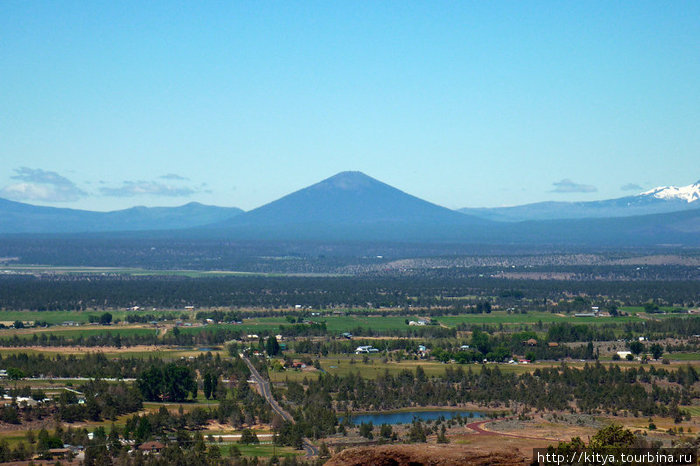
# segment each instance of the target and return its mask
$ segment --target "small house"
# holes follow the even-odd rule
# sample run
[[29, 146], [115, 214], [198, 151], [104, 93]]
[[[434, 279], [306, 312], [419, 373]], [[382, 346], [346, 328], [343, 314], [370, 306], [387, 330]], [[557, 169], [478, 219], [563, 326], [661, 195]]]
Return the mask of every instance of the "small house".
[[150, 441], [142, 444], [138, 447], [142, 452], [147, 453], [153, 453], [158, 454], [166, 446], [160, 442], [156, 441]]
[[68, 459], [72, 452], [70, 448], [52, 448], [48, 450], [46, 455], [52, 459]]
[[429, 355], [430, 351], [425, 345], [420, 345], [418, 346], [418, 350], [417, 352], [420, 357], [423, 358], [427, 357]]
[[417, 321], [410, 320], [408, 324], [410, 326], [423, 326], [427, 325], [427, 321], [422, 319], [421, 319]]
[[379, 352], [379, 349], [375, 348], [371, 346], [358, 346], [355, 351], [355, 354], [361, 354], [374, 353]]

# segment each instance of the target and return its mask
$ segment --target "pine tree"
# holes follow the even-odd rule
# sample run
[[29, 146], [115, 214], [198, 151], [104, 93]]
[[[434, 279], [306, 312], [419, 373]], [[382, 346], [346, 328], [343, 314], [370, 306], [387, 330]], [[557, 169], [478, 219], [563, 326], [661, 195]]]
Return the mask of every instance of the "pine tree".
[[319, 451], [319, 457], [322, 458], [329, 458], [330, 456], [330, 452], [325, 442], [322, 442]]
[[212, 392], [212, 378], [211, 374], [208, 372], [204, 375], [203, 380], [203, 391], [204, 395], [207, 400], [211, 398]]
[[437, 437], [437, 443], [440, 444], [445, 444], [449, 443], [449, 441], [446, 436], [446, 430], [445, 425], [442, 425], [440, 432]]

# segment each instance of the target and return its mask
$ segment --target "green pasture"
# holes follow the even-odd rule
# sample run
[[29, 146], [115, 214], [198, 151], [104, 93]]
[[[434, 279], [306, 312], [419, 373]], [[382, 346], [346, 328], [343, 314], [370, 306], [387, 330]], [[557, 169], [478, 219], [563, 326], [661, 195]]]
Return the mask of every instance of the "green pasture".
[[349, 316], [331, 316], [320, 318], [316, 318], [316, 321], [326, 323], [327, 330], [332, 333], [336, 333], [349, 332], [358, 327], [382, 331], [395, 330], [414, 328], [407, 325], [406, 321], [414, 320], [418, 320], [419, 316], [385, 316], [347, 315]]
[[[465, 371], [471, 370], [478, 373], [482, 369], [482, 364], [466, 364], [462, 365], [453, 363], [446, 364], [435, 361], [423, 360], [403, 360], [399, 362], [393, 361], [382, 362], [381, 356], [370, 356], [367, 363], [363, 362], [362, 356], [355, 356], [354, 360], [346, 355], [332, 355], [319, 360], [322, 370], [329, 374], [343, 376], [353, 373], [358, 374], [367, 379], [373, 379], [387, 372], [394, 376], [405, 370], [414, 372], [419, 365], [428, 377], [442, 377], [448, 367], [454, 370], [460, 368]], [[316, 379], [323, 372], [316, 370], [301, 370], [290, 369], [279, 371], [268, 371], [271, 382], [285, 382], [286, 380], [300, 382], [305, 378]], [[549, 362], [512, 365], [508, 364], [487, 364], [488, 368], [498, 367], [500, 371], [510, 373], [522, 373], [531, 372], [538, 368], [557, 366], [561, 363]]]
[[679, 406], [680, 409], [688, 411], [691, 414], [692, 418], [697, 418], [700, 414], [700, 406], [694, 405], [692, 406]]
[[320, 277], [345, 276], [349, 274], [331, 273], [274, 273], [252, 272], [225, 270], [199, 270], [177, 269], [148, 269], [124, 267], [101, 267], [79, 266], [54, 266], [46, 265], [4, 264], [1, 269], [21, 273], [73, 274], [112, 274], [142, 276], [183, 276], [193, 278], [216, 276], [268, 276], [273, 277], [296, 276]]
[[237, 446], [243, 457], [250, 457], [295, 456], [304, 454], [304, 450], [296, 450], [291, 447], [285, 447], [275, 446], [271, 444], [245, 445], [234, 443], [221, 443], [215, 442], [210, 445], [216, 445], [220, 447], [222, 455], [225, 458], [230, 456], [230, 451], [233, 445]]
[[139, 335], [137, 336], [152, 335], [155, 333], [156, 329], [140, 328], [128, 328], [110, 327], [88, 328], [77, 328], [63, 328], [54, 330], [52, 329], [46, 330], [42, 329], [29, 332], [21, 332], [10, 330], [0, 331], [0, 340], [16, 337], [22, 339], [33, 339], [35, 334], [39, 339], [43, 334], [48, 338], [52, 335], [69, 339], [74, 339], [80, 337], [86, 338], [92, 336], [96, 336], [109, 334], [111, 335], [130, 336]]
[[143, 402], [144, 409], [151, 412], [156, 412], [162, 407], [166, 407], [169, 411], [179, 410], [181, 405], [183, 410], [186, 413], [190, 412], [197, 408], [201, 408], [205, 409], [218, 407], [219, 402], [216, 400], [207, 400], [199, 393], [196, 401], [170, 402]]
[[[573, 314], [563, 316], [548, 312], [535, 311], [524, 314], [510, 314], [505, 311], [495, 311], [487, 314], [464, 314], [453, 316], [440, 316], [435, 318], [439, 325], [453, 328], [460, 324], [484, 325], [533, 325], [539, 322], [546, 324], [565, 322], [576, 324], [620, 324], [643, 320], [638, 316], [629, 316], [613, 318], [599, 317], [574, 317]], [[345, 316], [330, 316], [311, 318], [316, 322], [325, 322], [327, 328], [330, 333], [350, 332], [359, 327], [381, 331], [419, 329], [424, 327], [410, 327], [406, 322], [412, 320], [420, 320], [420, 315], [402, 316], [343, 315]], [[277, 327], [281, 325], [291, 325], [286, 319], [276, 318], [249, 319], [236, 327], [246, 331], [252, 331]]]
[[207, 331], [214, 331], [223, 329], [251, 333], [261, 330], [278, 330], [280, 325], [291, 325], [286, 319], [279, 317], [270, 317], [266, 318], [245, 319], [242, 324], [212, 324], [203, 326], [191, 327], [180, 327], [179, 331], [184, 334], [195, 334]]
[[[612, 319], [560, 317], [554, 314], [542, 312], [534, 312], [527, 314], [507, 314], [504, 310], [488, 314], [465, 314], [457, 316], [441, 316], [436, 318], [439, 324], [452, 328], [461, 323], [474, 324], [534, 324], [541, 320], [544, 323], [568, 321], [578, 323], [613, 323]], [[351, 332], [359, 327], [378, 331], [407, 330], [419, 329], [425, 327], [411, 327], [406, 322], [421, 319], [419, 315], [403, 316], [362, 315], [327, 316], [310, 318], [313, 322], [325, 323], [329, 333], [336, 334], [347, 332]], [[204, 331], [226, 328], [248, 333], [257, 333], [261, 331], [277, 331], [280, 326], [286, 326], [295, 325], [281, 317], [265, 317], [267, 318], [245, 319], [242, 324], [218, 324], [201, 327], [186, 327], [179, 330], [184, 333], [198, 333]], [[632, 317], [627, 317], [613, 320], [620, 323], [637, 319]]]
[[185, 270], [158, 270], [123, 267], [96, 267], [74, 266], [57, 266], [35, 265], [4, 265], [2, 269], [11, 270], [20, 273], [35, 273], [72, 274], [106, 274], [161, 276], [184, 276], [196, 278], [199, 277], [229, 275], [260, 275], [254, 273], [230, 271], [207, 271]]
[[[358, 327], [369, 328], [380, 330], [409, 329], [406, 320], [418, 320], [417, 316], [386, 316], [349, 315], [343, 316], [310, 317], [309, 320], [318, 323], [326, 322], [327, 330], [331, 333], [340, 333], [350, 331]], [[256, 333], [260, 331], [278, 331], [280, 326], [287, 326], [298, 325], [290, 322], [284, 317], [263, 317], [243, 320], [243, 324], [213, 324], [195, 327], [180, 327], [180, 332], [192, 334], [221, 329], [226, 329], [249, 333]]]
[[464, 314], [456, 316], [443, 316], [436, 318], [439, 322], [451, 327], [461, 324], [487, 324], [496, 325], [501, 324], [505, 325], [520, 324], [535, 324], [539, 322], [546, 324], [565, 322], [576, 324], [618, 324], [642, 320], [635, 316], [629, 316], [612, 318], [608, 317], [576, 317], [572, 314], [568, 315], [558, 315], [554, 313], [538, 311], [532, 311], [525, 314], [509, 314], [505, 311], [495, 311], [487, 314]]
[[[405, 370], [415, 372], [417, 365], [421, 367], [427, 376], [444, 376], [445, 371], [448, 367], [455, 371], [459, 368], [466, 372], [470, 370], [478, 374], [482, 369], [482, 364], [462, 364], [452, 363], [446, 364], [435, 361], [423, 360], [382, 361], [382, 355], [369, 355], [367, 363], [363, 362], [363, 356], [348, 357], [348, 355], [330, 355], [319, 360], [322, 369], [325, 373], [342, 376], [352, 373], [358, 374], [367, 379], [373, 379], [387, 372], [394, 376]], [[519, 374], [531, 372], [539, 368], [559, 367], [563, 362], [551, 361], [543, 361], [529, 364], [520, 364], [490, 363], [485, 366], [491, 369], [497, 367], [501, 372]], [[317, 370], [303, 370], [290, 369], [280, 371], [270, 370], [269, 375], [271, 382], [280, 383], [287, 381], [301, 382], [304, 378], [311, 379], [317, 379], [322, 372]], [[624, 361], [615, 362], [607, 361], [600, 361], [605, 364], [623, 367], [638, 367], [641, 363]], [[582, 368], [587, 362], [574, 361], [564, 363], [569, 367]], [[680, 363], [664, 366], [669, 371], [680, 367]], [[694, 361], [697, 359], [689, 359], [686, 361]], [[588, 360], [587, 364], [595, 364]]]
[[[10, 448], [15, 448], [20, 443], [24, 443], [26, 447], [30, 445], [26, 438], [27, 430], [15, 430], [11, 431], [0, 431], [0, 440], [8, 441], [7, 442]], [[38, 430], [34, 430], [35, 440], [38, 433]]]
[[[658, 316], [661, 317], [669, 314], [674, 315], [684, 315], [683, 313], [673, 312], [679, 309], [678, 307], [664, 306], [660, 306], [658, 311], [667, 313], [668, 314], [652, 313], [648, 313], [649, 317], [654, 317]], [[623, 306], [618, 310], [631, 314], [647, 314], [643, 306]], [[687, 309], [681, 308], [685, 311]]]
[[663, 353], [662, 358], [668, 359], [672, 361], [700, 361], [700, 353], [696, 352], [675, 352], [671, 353]]
[[[200, 351], [178, 348], [159, 347], [159, 349], [154, 351], [141, 349], [132, 351], [128, 350], [116, 351], [99, 351], [101, 348], [88, 348], [82, 351], [68, 346], [67, 347], [59, 346], [55, 347], [47, 346], [40, 349], [19, 347], [13, 348], [6, 348], [0, 349], [0, 356], [5, 357], [11, 355], [21, 354], [36, 355], [43, 355], [48, 358], [52, 358], [58, 355], [65, 356], [70, 355], [79, 358], [91, 354], [99, 352], [109, 358], [139, 358], [144, 359], [153, 358], [157, 358], [165, 360], [174, 360], [191, 356], [196, 357], [204, 353]], [[222, 352], [222, 356], [226, 355]]]
[[124, 321], [128, 315], [144, 316], [146, 315], [159, 317], [165, 316], [171, 319], [179, 319], [182, 314], [193, 316], [192, 311], [180, 310], [149, 310], [125, 311], [85, 310], [87, 311], [0, 311], [0, 321], [43, 321], [53, 325], [58, 325], [64, 322], [69, 322], [88, 323], [91, 316], [98, 317], [107, 311], [112, 315], [113, 321], [118, 319]]

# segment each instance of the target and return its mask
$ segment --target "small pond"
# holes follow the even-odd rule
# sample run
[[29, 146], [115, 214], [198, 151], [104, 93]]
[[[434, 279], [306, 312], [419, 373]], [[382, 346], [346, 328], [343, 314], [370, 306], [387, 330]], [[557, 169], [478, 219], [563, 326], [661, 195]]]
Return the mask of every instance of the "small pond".
[[442, 417], [449, 419], [460, 416], [467, 419], [475, 419], [483, 417], [483, 413], [468, 411], [404, 411], [400, 412], [380, 413], [355, 415], [351, 417], [351, 421], [354, 425], [358, 425], [364, 423], [372, 422], [375, 426], [383, 424], [406, 424], [411, 423], [415, 417], [421, 421], [436, 420]]

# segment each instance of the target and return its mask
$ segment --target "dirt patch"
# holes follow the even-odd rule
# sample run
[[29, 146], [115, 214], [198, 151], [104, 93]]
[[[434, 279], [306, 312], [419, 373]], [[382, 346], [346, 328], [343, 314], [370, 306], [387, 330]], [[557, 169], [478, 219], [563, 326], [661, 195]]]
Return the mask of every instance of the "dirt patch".
[[695, 257], [690, 257], [675, 255], [652, 255], [648, 256], [645, 256], [614, 260], [609, 262], [612, 264], [619, 265], [675, 265], [696, 266], [700, 265], [700, 259]]
[[538, 416], [528, 420], [504, 419], [488, 423], [483, 427], [494, 434], [534, 439], [549, 440], [551, 444], [560, 441], [567, 441], [573, 437], [580, 437], [585, 438], [594, 434], [597, 428], [602, 426], [602, 423], [591, 416], [581, 415], [563, 415], [552, 416], [554, 415]]
[[530, 463], [529, 459], [518, 450], [487, 450], [461, 445], [449, 445], [445, 446], [420, 444], [422, 445], [385, 445], [373, 447], [358, 447], [345, 450], [335, 455], [327, 462], [325, 466], [408, 466], [429, 465], [452, 466], [469, 464], [470, 465], [526, 465]]
[[604, 427], [605, 424], [593, 416], [584, 414], [555, 413], [534, 417], [533, 419], [525, 420], [511, 419], [495, 421], [489, 424], [490, 430], [508, 432], [519, 431], [543, 424], [559, 424], [569, 426], [573, 426], [588, 427], [598, 429]]
[[571, 280], [575, 278], [576, 274], [572, 272], [502, 272], [492, 275], [494, 278], [521, 279], [544, 280]]
[[135, 346], [123, 347], [119, 348], [112, 346], [103, 347], [103, 346], [31, 346], [13, 347], [0, 347], [0, 351], [23, 351], [30, 350], [40, 352], [68, 354], [97, 353], [117, 353], [144, 352], [164, 351], [173, 348], [165, 346], [145, 345], [137, 345]]
[[[40, 465], [53, 466], [58, 462], [55, 460], [28, 460], [26, 461], [20, 461], [5, 463], [2, 465], [9, 466], [30, 466], [34, 465], [38, 466]], [[63, 465], [70, 466], [74, 465], [76, 466], [82, 464], [80, 460], [76, 459], [70, 460], [61, 459], [60, 462]]]

